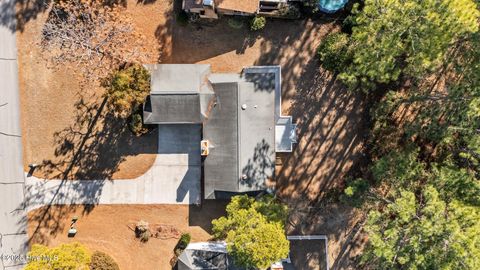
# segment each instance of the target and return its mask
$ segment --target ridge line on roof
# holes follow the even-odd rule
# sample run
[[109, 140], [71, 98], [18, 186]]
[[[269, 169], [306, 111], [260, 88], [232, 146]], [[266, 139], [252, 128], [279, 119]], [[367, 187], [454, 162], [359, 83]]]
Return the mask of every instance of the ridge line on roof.
[[237, 142], [236, 146], [237, 150], [237, 163], [236, 168], [237, 186], [237, 190], [240, 190], [240, 183], [241, 179], [240, 175], [241, 169], [240, 169], [241, 151], [241, 145], [240, 147], [241, 139], [241, 134], [240, 130], [241, 118], [240, 120], [241, 115], [240, 110], [241, 110], [241, 106], [240, 101], [241, 97], [239, 83], [235, 82], [237, 92], [236, 90], [237, 110], [236, 109], [237, 117], [237, 123], [236, 127], [237, 137]]

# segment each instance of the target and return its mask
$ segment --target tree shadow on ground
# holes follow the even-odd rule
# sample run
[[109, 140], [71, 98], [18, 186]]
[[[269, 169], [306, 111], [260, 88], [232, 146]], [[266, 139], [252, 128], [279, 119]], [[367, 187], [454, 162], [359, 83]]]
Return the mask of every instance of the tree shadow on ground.
[[[315, 207], [305, 208], [301, 210], [292, 211], [289, 218], [289, 222], [286, 229], [288, 235], [316, 235], [321, 234], [328, 236], [328, 252], [330, 269], [356, 269], [358, 264], [358, 258], [367, 242], [366, 236], [363, 230], [364, 222], [364, 214], [359, 210], [338, 202], [331, 202], [321, 207]], [[306, 241], [304, 245], [309, 245]]]
[[[106, 98], [100, 97], [96, 98], [79, 93], [79, 97], [74, 106], [76, 114], [73, 124], [62, 130], [54, 133], [55, 154], [56, 158], [43, 161], [39, 168], [43, 172], [60, 181], [58, 185], [49, 185], [50, 181], [37, 181], [26, 187], [26, 194], [23, 208], [29, 210], [38, 206], [38, 202], [49, 201], [48, 205], [44, 207], [27, 221], [36, 223], [36, 228], [30, 237], [30, 241], [37, 243], [45, 242], [50, 237], [60, 232], [64, 229], [59, 221], [64, 218], [78, 206], [72, 205], [79, 201], [84, 201], [89, 204], [83, 205], [83, 214], [88, 214], [98, 204], [104, 185], [118, 169], [120, 163], [124, 161], [126, 156], [136, 155], [142, 153], [148, 153], [157, 154], [157, 131], [155, 130], [142, 137], [135, 137], [128, 128], [127, 120], [116, 117], [108, 107]], [[83, 180], [92, 180], [86, 185]], [[63, 206], [55, 206], [59, 204]]]
[[157, 154], [157, 134], [156, 129], [141, 137], [136, 137], [129, 131], [127, 119], [119, 118], [107, 107], [107, 98], [97, 97], [86, 97], [80, 93], [78, 100], [75, 104], [76, 115], [72, 125], [64, 129], [54, 133], [55, 159], [44, 160], [39, 168], [52, 179], [64, 179], [99, 180], [110, 179], [126, 156], [131, 156], [143, 153]]
[[159, 57], [156, 62], [165, 62], [165, 59], [171, 58], [171, 46], [172, 42], [173, 28], [176, 27], [175, 18], [176, 20], [176, 14], [180, 13], [182, 3], [181, 0], [173, 0], [172, 6], [164, 11], [162, 15], [165, 21], [161, 22], [157, 27], [155, 31], [155, 36], [157, 40], [158, 46]]
[[[338, 20], [335, 18], [325, 18], [294, 20], [289, 20], [269, 19], [265, 28], [259, 31], [251, 31], [249, 28], [250, 18], [238, 16], [222, 16], [216, 20], [201, 20], [182, 26], [175, 24], [168, 34], [171, 34], [172, 52], [170, 56], [162, 58], [162, 62], [171, 63], [194, 63], [206, 60], [234, 51], [236, 55], [244, 55], [247, 49], [255, 45], [255, 43], [260, 42], [271, 47], [269, 52], [270, 56], [262, 57], [262, 60], [267, 60], [275, 51], [280, 52], [279, 46], [288, 46], [300, 39], [306, 40], [304, 35], [308, 32], [308, 28], [302, 28], [314, 22], [327, 25]], [[160, 25], [157, 31], [161, 29], [165, 25]], [[178, 9], [174, 7], [174, 11]], [[303, 44], [307, 46], [311, 44]]]
[[226, 207], [230, 200], [203, 200], [200, 205], [189, 205], [189, 221], [188, 219], [189, 226], [198, 226], [200, 227], [209, 233], [212, 233], [212, 220], [226, 215]]
[[297, 92], [292, 101], [291, 112], [297, 123], [297, 134], [299, 143], [295, 146], [293, 152], [282, 156], [282, 165], [277, 167], [277, 193], [281, 199], [287, 202], [293, 214], [290, 218], [290, 230], [296, 234], [326, 234], [329, 238], [330, 244], [329, 253], [335, 266], [331, 269], [344, 269], [355, 264], [354, 259], [356, 252], [362, 248], [364, 243], [358, 229], [352, 230], [361, 223], [356, 210], [346, 206], [339, 206], [337, 210], [328, 210], [324, 206], [332, 207], [332, 202], [328, 202], [328, 194], [343, 187], [345, 178], [354, 174], [364, 159], [364, 147], [368, 134], [368, 109], [363, 94], [348, 91], [338, 80], [336, 76], [320, 69], [317, 59], [313, 59], [306, 65], [302, 80], [297, 81]]
[[157, 0], [137, 0], [137, 4], [140, 4], [147, 5], [155, 3]]
[[[0, 24], [6, 27], [12, 31], [12, 32], [17, 31], [23, 32], [25, 30], [25, 26], [29, 21], [34, 20], [42, 13], [46, 12], [50, 6], [51, 0], [12, 0], [10, 1], [3, 1], [0, 5]], [[100, 0], [104, 6], [118, 6], [127, 7], [128, 0]], [[138, 0], [136, 4], [153, 4], [157, 0]], [[16, 18], [16, 26], [12, 19], [12, 18]], [[13, 12], [8, 12], [10, 10]]]
[[335, 76], [319, 69], [319, 62], [313, 58], [307, 65], [305, 71], [313, 74], [305, 74], [301, 77], [308, 78], [297, 82], [297, 93], [292, 102], [292, 114], [297, 123], [297, 134], [299, 142], [292, 153], [286, 156], [281, 167], [278, 171], [277, 189], [281, 195], [288, 196], [290, 200], [307, 196], [313, 203], [320, 198], [322, 194], [332, 188], [342, 186], [345, 174], [363, 155], [363, 145], [369, 132], [365, 122], [368, 117], [368, 113], [363, 95], [359, 93], [350, 92], [337, 80]]
[[[16, 22], [16, 27], [10, 20], [6, 21], [4, 19], [0, 19], [0, 22], [4, 25], [10, 21], [10, 28], [12, 32], [16, 30], [22, 32], [25, 30], [25, 25], [32, 20], [34, 20], [42, 13], [46, 12], [49, 8], [51, 0], [18, 0], [16, 1], [11, 1], [12, 3], [16, 3], [16, 9], [14, 9]], [[2, 18], [2, 13], [7, 19], [8, 14], [4, 12], [0, 13], [0, 18]], [[10, 1], [2, 1], [7, 3]], [[2, 8], [1, 10], [6, 10]]]

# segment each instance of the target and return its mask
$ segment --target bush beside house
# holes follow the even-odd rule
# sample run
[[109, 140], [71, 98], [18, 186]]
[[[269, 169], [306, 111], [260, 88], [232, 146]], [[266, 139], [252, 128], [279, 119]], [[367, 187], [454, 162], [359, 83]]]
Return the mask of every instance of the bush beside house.
[[253, 31], [257, 31], [263, 29], [266, 25], [266, 18], [264, 17], [257, 16], [253, 18], [251, 22], [250, 29]]

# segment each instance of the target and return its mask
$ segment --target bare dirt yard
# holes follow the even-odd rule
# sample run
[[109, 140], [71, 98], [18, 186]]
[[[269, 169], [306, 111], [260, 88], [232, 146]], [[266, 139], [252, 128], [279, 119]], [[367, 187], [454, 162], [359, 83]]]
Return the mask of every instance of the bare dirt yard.
[[[362, 216], [360, 212], [336, 202], [325, 207], [325, 197], [332, 189], [341, 188], [350, 172], [355, 171], [363, 159], [362, 152], [367, 131], [365, 122], [367, 111], [362, 95], [347, 91], [338, 81], [335, 75], [321, 69], [315, 51], [324, 36], [340, 28], [333, 19], [310, 19], [289, 21], [269, 20], [265, 29], [258, 32], [250, 32], [246, 21], [241, 28], [233, 27], [232, 18], [226, 17], [214, 22], [191, 23], [183, 27], [176, 23], [172, 3], [168, 1], [125, 1], [127, 15], [131, 17], [137, 30], [146, 37], [145, 49], [151, 53], [150, 62], [175, 63], [210, 63], [214, 72], [240, 72], [243, 67], [254, 65], [280, 65], [282, 69], [282, 109], [284, 114], [292, 115], [298, 126], [298, 143], [292, 153], [281, 156], [277, 161], [277, 194], [298, 214], [291, 216], [291, 224], [288, 229], [288, 234], [326, 234], [329, 238], [329, 262], [333, 269], [355, 269], [353, 258], [364, 243], [361, 233]], [[42, 170], [36, 172], [38, 176], [54, 177], [63, 175], [66, 167], [72, 167], [71, 178], [94, 178], [100, 176], [114, 179], [134, 177], [143, 173], [153, 164], [156, 148], [156, 131], [141, 138], [132, 137], [123, 124], [119, 130], [114, 127], [120, 124], [103, 111], [94, 124], [84, 123], [83, 130], [91, 126], [93, 131], [87, 136], [75, 135], [73, 140], [60, 134], [65, 130], [69, 133], [78, 123], [77, 116], [81, 111], [76, 104], [81, 101], [80, 90], [75, 78], [68, 70], [74, 66], [56, 70], [46, 69], [40, 50], [34, 45], [39, 36], [46, 15], [38, 11], [35, 16], [28, 16], [18, 34], [20, 74], [20, 83], [22, 95], [23, 130], [25, 164], [51, 160], [57, 174]], [[87, 106], [87, 119], [94, 119], [100, 105], [102, 89], [92, 86], [83, 97]], [[67, 238], [47, 236], [58, 243]], [[95, 210], [83, 218], [84, 223]], [[100, 241], [105, 237], [98, 233]], [[131, 252], [127, 249], [118, 252]], [[159, 251], [155, 256], [162, 256]], [[101, 220], [90, 220], [95, 223]]]
[[[131, 134], [124, 119], [118, 119], [107, 108], [103, 97], [104, 89], [95, 81], [84, 81], [75, 63], [67, 64], [60, 67], [52, 67], [48, 61], [49, 53], [42, 51], [39, 45], [43, 26], [48, 16], [46, 1], [17, 1], [17, 17], [19, 22], [17, 35], [20, 89], [21, 93], [22, 126], [25, 170], [33, 163], [41, 165], [33, 174], [38, 177], [50, 179], [126, 179], [138, 177], [146, 172], [152, 165], [156, 157], [157, 145], [157, 132], [153, 131], [143, 137], [136, 137]], [[156, 36], [156, 31], [166, 24], [167, 18], [162, 15], [171, 11], [172, 4], [167, 1], [159, 1], [149, 4], [143, 4], [135, 0], [122, 3], [128, 7], [124, 14], [131, 20], [136, 33], [143, 35], [146, 42], [142, 48], [151, 62], [157, 62], [162, 52], [168, 54], [169, 44], [168, 37], [159, 43]]]
[[[207, 204], [199, 208], [195, 206], [177, 205], [100, 205], [93, 208], [86, 206], [53, 206], [49, 208], [42, 208], [29, 212], [28, 233], [30, 240], [30, 245], [38, 243], [50, 246], [56, 246], [60, 244], [75, 241], [85, 244], [92, 251], [102, 251], [112, 256], [119, 265], [120, 269], [171, 269], [170, 261], [174, 255], [174, 249], [179, 239], [170, 236], [170, 234], [162, 234], [166, 239], [151, 237], [149, 241], [145, 243], [140, 242], [135, 236], [132, 226], [141, 220], [149, 222], [150, 227], [161, 226], [167, 229], [172, 228], [181, 233], [190, 233], [193, 242], [210, 240], [211, 236], [209, 232], [211, 219], [224, 215], [225, 203], [217, 203]], [[72, 238], [68, 237], [71, 220], [75, 215], [79, 218], [76, 225], [78, 233]]]

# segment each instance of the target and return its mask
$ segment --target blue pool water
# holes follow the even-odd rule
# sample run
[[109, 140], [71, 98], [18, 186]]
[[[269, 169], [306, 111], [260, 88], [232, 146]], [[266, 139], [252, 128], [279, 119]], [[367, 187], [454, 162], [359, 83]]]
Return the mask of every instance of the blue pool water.
[[321, 11], [328, 13], [333, 13], [339, 10], [345, 6], [345, 4], [350, 0], [320, 0], [318, 3], [318, 5]]

